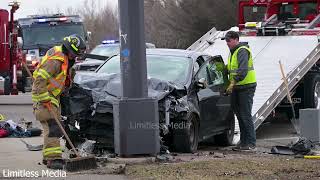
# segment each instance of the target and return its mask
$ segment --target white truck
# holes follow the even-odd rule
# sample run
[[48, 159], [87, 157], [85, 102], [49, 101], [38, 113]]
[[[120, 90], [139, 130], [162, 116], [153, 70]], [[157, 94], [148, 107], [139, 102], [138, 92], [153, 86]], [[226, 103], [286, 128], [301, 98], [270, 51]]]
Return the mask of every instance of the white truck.
[[[318, 28], [320, 20], [319, 10], [320, 0], [251, 0], [249, 1], [240, 1], [239, 8], [239, 26], [233, 29], [239, 30], [241, 35], [239, 41], [248, 42], [252, 50], [258, 85], [255, 94], [252, 114], [256, 130], [269, 116], [287, 115], [289, 119], [296, 119], [292, 117], [299, 117], [299, 109], [310, 108], [320, 108], [320, 99], [320, 51], [319, 38], [320, 28]], [[213, 28], [188, 48], [190, 50], [203, 51], [213, 55], [221, 55], [226, 63], [229, 55], [229, 50], [225, 42], [221, 39], [227, 31], [218, 31]], [[256, 10], [262, 7], [265, 12], [265, 19], [259, 22], [244, 22], [244, 9], [250, 7]], [[283, 65], [290, 94], [292, 97], [292, 103], [289, 103], [286, 97], [287, 95], [286, 86], [281, 74], [279, 60]], [[305, 12], [313, 12], [316, 14], [311, 15]], [[292, 111], [292, 104], [295, 112]]]

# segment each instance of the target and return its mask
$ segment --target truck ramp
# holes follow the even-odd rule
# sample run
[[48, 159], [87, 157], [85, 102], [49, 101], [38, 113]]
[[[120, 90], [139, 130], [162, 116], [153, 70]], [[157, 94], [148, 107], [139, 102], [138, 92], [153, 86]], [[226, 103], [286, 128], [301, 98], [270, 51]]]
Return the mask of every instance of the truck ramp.
[[[249, 36], [245, 37], [240, 37], [240, 42], [247, 42], [251, 48], [254, 62], [254, 67], [256, 71], [257, 83], [258, 84], [254, 98], [252, 114], [255, 126], [256, 130], [260, 125], [286, 96], [286, 90], [283, 82], [279, 64], [279, 60], [281, 60], [285, 70], [290, 91], [292, 90], [299, 81], [311, 68], [320, 58], [320, 47], [317, 36]], [[226, 32], [218, 31], [212, 28], [211, 33], [208, 33], [187, 49], [202, 51], [212, 55], [221, 55], [226, 63], [229, 55], [229, 50], [225, 41], [221, 40], [225, 33]]]

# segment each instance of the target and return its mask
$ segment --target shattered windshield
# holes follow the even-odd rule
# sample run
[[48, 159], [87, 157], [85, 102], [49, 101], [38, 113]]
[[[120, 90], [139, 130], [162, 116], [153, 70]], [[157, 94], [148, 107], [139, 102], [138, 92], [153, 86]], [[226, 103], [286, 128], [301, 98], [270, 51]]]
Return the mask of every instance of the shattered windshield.
[[[190, 68], [191, 63], [192, 65], [192, 61], [190, 58], [184, 57], [173, 56], [159, 55], [147, 55], [147, 68], [148, 78], [154, 78], [166, 81], [169, 81], [181, 84], [183, 85], [186, 84]], [[115, 56], [107, 61], [100, 69], [98, 69], [97, 73], [106, 73], [110, 74], [115, 73], [120, 73], [120, 56]]]
[[23, 36], [23, 46], [34, 46], [49, 45], [53, 45], [62, 42], [63, 38], [72, 34], [77, 34], [81, 36], [82, 37], [84, 37], [84, 30], [82, 25], [80, 24], [74, 25], [76, 24], [68, 25], [60, 25], [52, 26], [54, 25], [49, 26], [48, 24], [42, 24], [44, 25], [39, 25], [28, 27], [24, 27], [22, 28]]
[[[114, 45], [107, 45], [109, 46], [104, 45], [95, 47], [90, 53], [91, 54], [103, 56], [107, 56], [110, 57], [119, 53], [120, 49], [120, 44], [116, 44]], [[90, 58], [87, 59], [90, 60]]]

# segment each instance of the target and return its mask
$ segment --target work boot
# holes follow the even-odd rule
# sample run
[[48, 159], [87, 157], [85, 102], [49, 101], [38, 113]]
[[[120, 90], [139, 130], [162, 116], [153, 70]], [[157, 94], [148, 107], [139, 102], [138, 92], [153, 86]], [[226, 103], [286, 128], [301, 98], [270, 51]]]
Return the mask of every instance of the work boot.
[[245, 146], [240, 147], [239, 151], [240, 149], [240, 151], [251, 152], [255, 152], [256, 151], [256, 147], [253, 145], [249, 145]]
[[56, 159], [52, 160], [47, 160], [47, 168], [52, 169], [64, 169], [65, 163], [66, 162], [62, 159]]
[[239, 151], [241, 148], [242, 147], [246, 146], [240, 143], [242, 142], [239, 142], [239, 144], [238, 142], [236, 146], [232, 148], [232, 150], [237, 151]]

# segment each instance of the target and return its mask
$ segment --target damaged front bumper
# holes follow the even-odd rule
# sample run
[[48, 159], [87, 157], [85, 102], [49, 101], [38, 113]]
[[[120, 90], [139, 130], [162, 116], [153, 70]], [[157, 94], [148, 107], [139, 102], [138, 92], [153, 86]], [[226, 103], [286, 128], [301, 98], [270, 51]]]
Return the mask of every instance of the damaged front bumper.
[[[106, 77], [102, 76], [97, 78], [84, 81], [80, 79], [79, 84], [74, 84], [73, 86], [65, 96], [61, 97], [62, 115], [67, 117], [66, 124], [67, 130], [72, 140], [75, 144], [79, 144], [89, 140], [95, 141], [96, 154], [103, 150], [114, 151], [114, 131], [113, 104], [117, 99], [121, 98], [120, 83], [120, 77], [116, 75], [112, 75]], [[172, 129], [176, 126], [181, 126], [181, 120], [185, 120], [189, 111], [190, 112], [185, 92], [183, 93], [184, 89], [170, 83], [155, 79], [149, 79], [148, 84], [149, 96], [156, 97], [158, 100], [159, 114], [159, 126], [161, 150], [163, 152], [168, 150], [167, 146], [170, 146]], [[178, 125], [175, 120], [180, 120]]]

